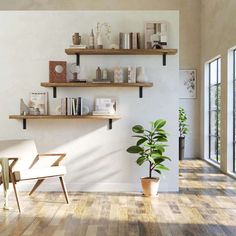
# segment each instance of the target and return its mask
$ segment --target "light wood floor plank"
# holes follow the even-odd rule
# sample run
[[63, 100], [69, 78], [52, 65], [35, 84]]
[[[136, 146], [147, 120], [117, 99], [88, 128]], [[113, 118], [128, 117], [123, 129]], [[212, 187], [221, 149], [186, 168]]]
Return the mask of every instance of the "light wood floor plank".
[[[24, 192], [19, 192], [23, 212], [19, 215], [13, 192], [10, 196], [9, 205], [14, 208], [9, 211], [0, 210], [0, 236], [16, 236], [20, 235], [27, 236], [31, 235], [36, 236], [40, 235], [45, 236], [63, 236], [61, 235], [76, 236], [193, 236], [236, 236], [236, 181], [220, 172], [215, 168], [203, 161], [199, 160], [185, 160], [180, 163], [180, 193], [160, 193], [158, 197], [152, 198], [143, 197], [141, 193], [89, 193], [81, 192], [69, 194], [70, 200], [70, 205], [65, 204], [63, 193], [45, 193], [39, 192], [30, 197]], [[0, 199], [3, 199], [3, 193], [0, 191]]]

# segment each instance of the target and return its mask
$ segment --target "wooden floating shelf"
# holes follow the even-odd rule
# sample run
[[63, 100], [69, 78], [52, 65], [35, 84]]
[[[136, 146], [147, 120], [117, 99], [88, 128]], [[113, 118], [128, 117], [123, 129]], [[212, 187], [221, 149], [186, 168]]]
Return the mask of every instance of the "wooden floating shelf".
[[11, 115], [10, 114], [9, 119], [23, 120], [23, 129], [26, 129], [26, 120], [29, 119], [50, 119], [86, 119], [103, 120], [108, 120], [109, 122], [109, 129], [112, 129], [112, 120], [117, 120], [121, 118], [121, 116], [115, 115], [86, 115], [82, 116], [66, 115]]
[[43, 87], [152, 87], [153, 85], [153, 83], [102, 83], [84, 82], [82, 83], [78, 82], [74, 82], [58, 83], [42, 82], [41, 85]]
[[166, 56], [169, 55], [173, 55], [177, 54], [178, 50], [176, 49], [85, 49], [71, 48], [67, 48], [69, 49], [65, 49], [66, 54], [71, 55], [76, 55], [76, 64], [79, 65], [80, 65], [80, 55], [162, 55], [163, 59], [163, 66], [166, 66]]
[[74, 55], [78, 54], [83, 55], [162, 55], [164, 54], [169, 55], [173, 55], [177, 54], [177, 49], [85, 49], [71, 48], [67, 48], [69, 49], [65, 49], [66, 54], [70, 55]]
[[53, 97], [56, 98], [57, 94], [57, 87], [130, 87], [135, 87], [135, 88], [139, 87], [139, 97], [142, 98], [143, 94], [143, 87], [152, 87], [153, 85], [154, 84], [150, 82], [146, 83], [107, 83], [102, 83], [84, 82], [74, 82], [58, 83], [42, 82], [41, 85], [43, 87], [52, 87], [53, 89]]

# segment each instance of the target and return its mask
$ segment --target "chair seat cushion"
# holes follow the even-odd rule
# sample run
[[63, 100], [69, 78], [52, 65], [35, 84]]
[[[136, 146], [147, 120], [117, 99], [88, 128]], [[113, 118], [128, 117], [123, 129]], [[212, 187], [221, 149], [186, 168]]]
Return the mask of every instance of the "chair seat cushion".
[[34, 179], [42, 178], [47, 177], [59, 176], [64, 175], [66, 174], [66, 170], [65, 166], [52, 166], [54, 167], [34, 169], [33, 168], [31, 169], [16, 171], [14, 173], [16, 180], [17, 181], [21, 180]]

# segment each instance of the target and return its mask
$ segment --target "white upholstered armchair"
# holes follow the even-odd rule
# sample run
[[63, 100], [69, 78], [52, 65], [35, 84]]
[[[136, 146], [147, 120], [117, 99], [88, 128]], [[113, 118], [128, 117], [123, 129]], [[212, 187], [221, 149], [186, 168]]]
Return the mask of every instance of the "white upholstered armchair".
[[66, 199], [66, 203], [69, 203], [69, 199], [64, 180], [64, 175], [66, 174], [66, 170], [65, 166], [60, 166], [60, 163], [66, 155], [65, 153], [57, 154], [38, 154], [36, 146], [34, 140], [7, 140], [1, 141], [0, 139], [0, 160], [2, 164], [2, 173], [0, 177], [0, 184], [3, 183], [4, 185], [5, 196], [7, 196], [8, 186], [10, 181], [12, 183], [16, 198], [19, 211], [21, 211], [20, 203], [16, 187], [16, 183], [20, 181], [31, 180], [37, 180], [30, 193], [30, 195], [36, 190], [45, 179], [53, 177], [59, 177], [60, 182]]

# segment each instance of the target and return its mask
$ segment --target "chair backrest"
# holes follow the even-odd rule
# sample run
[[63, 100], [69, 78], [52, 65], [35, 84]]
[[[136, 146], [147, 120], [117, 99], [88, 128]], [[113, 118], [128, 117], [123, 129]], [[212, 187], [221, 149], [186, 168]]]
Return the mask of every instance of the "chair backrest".
[[15, 157], [19, 158], [14, 168], [14, 170], [27, 169], [29, 168], [37, 155], [38, 154], [36, 146], [34, 140], [28, 140], [24, 139], [26, 140], [0, 140], [0, 158], [9, 157]]

